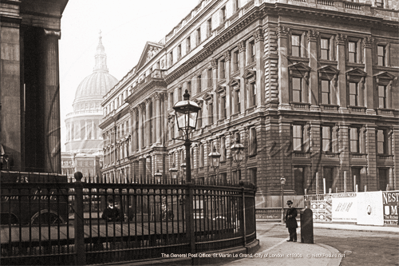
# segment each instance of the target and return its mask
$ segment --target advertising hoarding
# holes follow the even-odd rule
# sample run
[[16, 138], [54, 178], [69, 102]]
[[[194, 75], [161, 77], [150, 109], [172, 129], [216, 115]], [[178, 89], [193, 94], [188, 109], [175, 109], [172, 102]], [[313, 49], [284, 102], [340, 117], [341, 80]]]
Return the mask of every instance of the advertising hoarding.
[[374, 192], [363, 192], [357, 193], [357, 224], [364, 225], [384, 225], [383, 212], [383, 204], [382, 191], [376, 191]]
[[355, 191], [350, 193], [340, 193], [332, 194], [332, 221], [335, 222], [347, 222], [356, 223], [357, 221], [357, 199]]
[[395, 191], [391, 192], [382, 192], [383, 216], [385, 226], [386, 225], [398, 225], [398, 211], [399, 197], [399, 193], [398, 191]]

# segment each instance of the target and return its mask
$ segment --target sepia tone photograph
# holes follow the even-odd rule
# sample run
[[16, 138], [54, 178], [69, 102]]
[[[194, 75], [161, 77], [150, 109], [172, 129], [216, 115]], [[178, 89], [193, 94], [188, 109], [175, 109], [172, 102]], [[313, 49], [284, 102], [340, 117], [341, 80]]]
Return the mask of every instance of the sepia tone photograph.
[[23, 0], [0, 0], [0, 265], [7, 265], [276, 265], [320, 266], [399, 265], [399, 0]]

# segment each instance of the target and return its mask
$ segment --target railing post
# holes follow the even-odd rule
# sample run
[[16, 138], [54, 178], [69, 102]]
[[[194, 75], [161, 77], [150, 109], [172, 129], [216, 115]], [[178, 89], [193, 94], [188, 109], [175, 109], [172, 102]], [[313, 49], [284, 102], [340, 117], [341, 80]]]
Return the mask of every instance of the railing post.
[[75, 259], [76, 265], [86, 265], [86, 258], [84, 242], [84, 227], [83, 204], [83, 186], [81, 180], [83, 176], [81, 172], [75, 172], [74, 176], [76, 180], [75, 185], [75, 204], [74, 231], [75, 243], [76, 261]]
[[244, 246], [246, 246], [246, 215], [245, 210], [246, 212], [245, 203], [245, 189], [246, 188], [242, 187], [242, 210], [243, 216], [242, 214], [243, 226], [243, 238]]
[[186, 226], [187, 230], [186, 234], [189, 241], [190, 247], [190, 251], [193, 255], [194, 254], [196, 253], [195, 242], [195, 232], [196, 228], [194, 227], [193, 210], [193, 191], [192, 184], [190, 181], [187, 185], [187, 189], [188, 191], [186, 200], [185, 204], [186, 220]]

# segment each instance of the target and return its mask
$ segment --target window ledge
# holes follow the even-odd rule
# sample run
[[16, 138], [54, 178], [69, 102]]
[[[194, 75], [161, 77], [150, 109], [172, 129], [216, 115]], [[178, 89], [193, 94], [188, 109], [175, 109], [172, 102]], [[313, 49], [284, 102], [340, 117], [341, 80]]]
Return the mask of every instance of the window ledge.
[[256, 107], [257, 106], [253, 106], [246, 109], [246, 114], [250, 114], [250, 113], [254, 112], [254, 111]]
[[377, 110], [377, 114], [380, 115], [384, 115], [393, 116], [393, 112], [396, 110], [392, 109], [378, 108], [375, 110]]
[[238, 118], [238, 117], [240, 113], [238, 112], [233, 114], [232, 113], [231, 118], [234, 119]]
[[365, 113], [365, 112], [367, 108], [368, 107], [358, 106], [347, 106], [350, 111], [354, 112]]
[[364, 68], [365, 64], [363, 63], [351, 62], [347, 62], [347, 66], [350, 67], [355, 67]]
[[339, 105], [327, 104], [320, 104], [320, 108], [321, 106], [322, 110], [326, 110], [331, 111], [331, 110], [338, 111], [339, 107]]
[[321, 64], [332, 65], [336, 65], [339, 63], [335, 60], [319, 59], [319, 62], [317, 62]]
[[393, 155], [385, 154], [377, 154], [378, 159], [392, 159], [393, 157]]
[[309, 110], [311, 104], [309, 103], [294, 102], [290, 102], [291, 107], [297, 109]]
[[288, 56], [289, 59], [294, 61], [305, 62], [309, 62], [309, 58], [305, 57], [300, 57], [294, 56], [290, 55], [292, 56]]
[[357, 153], [351, 153], [350, 152], [351, 158], [356, 159], [366, 159], [367, 154]]
[[293, 151], [293, 153], [292, 153], [294, 157], [299, 158], [309, 158], [310, 154], [303, 151]]

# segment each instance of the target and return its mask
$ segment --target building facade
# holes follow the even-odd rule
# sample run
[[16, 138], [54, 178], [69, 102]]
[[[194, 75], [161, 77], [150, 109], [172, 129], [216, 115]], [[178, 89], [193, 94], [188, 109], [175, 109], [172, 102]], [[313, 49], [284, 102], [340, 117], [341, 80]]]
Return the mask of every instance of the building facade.
[[[191, 150], [193, 180], [206, 182], [215, 179], [235, 184], [240, 180], [249, 181], [257, 185], [257, 207], [275, 206], [275, 199], [280, 193], [280, 178], [285, 177], [284, 193], [294, 196], [312, 193], [352, 191], [398, 189], [399, 165], [399, 89], [398, 85], [399, 61], [397, 55], [399, 51], [399, 7], [397, 1], [291, 0], [203, 0], [159, 43], [148, 42], [137, 65], [107, 93], [102, 104], [104, 116], [99, 128], [103, 129], [104, 149], [103, 178], [109, 180], [127, 179], [131, 182], [142, 182], [161, 172], [165, 178], [170, 178], [169, 169], [175, 167], [180, 169], [185, 157], [183, 143], [175, 121], [174, 104], [182, 99], [185, 89], [202, 108], [198, 116], [197, 129], [192, 135], [193, 144]], [[238, 141], [245, 146], [245, 158], [238, 164], [233, 159], [230, 146]], [[211, 169], [208, 156], [214, 147], [221, 155], [219, 169]]]
[[78, 171], [82, 173], [84, 177], [91, 178], [95, 183], [98, 179], [96, 178], [101, 175], [101, 166], [103, 159], [103, 142], [101, 130], [98, 126], [102, 118], [102, 111], [101, 104], [103, 97], [118, 81], [115, 77], [110, 74], [107, 65], [107, 58], [103, 44], [101, 34], [100, 36], [95, 55], [95, 63], [92, 74], [83, 79], [76, 90], [75, 97], [73, 104], [73, 112], [69, 113], [65, 121], [66, 127], [66, 135], [65, 152], [62, 152], [62, 172], [67, 175], [69, 180], [73, 180], [73, 174]]
[[60, 27], [62, 14], [68, 1], [64, 0], [51, 1], [47, 0], [38, 1], [16, 0], [16, 1], [0, 1], [0, 65], [0, 168], [8, 170], [61, 173], [60, 123], [59, 70], [58, 42], [61, 36]]

